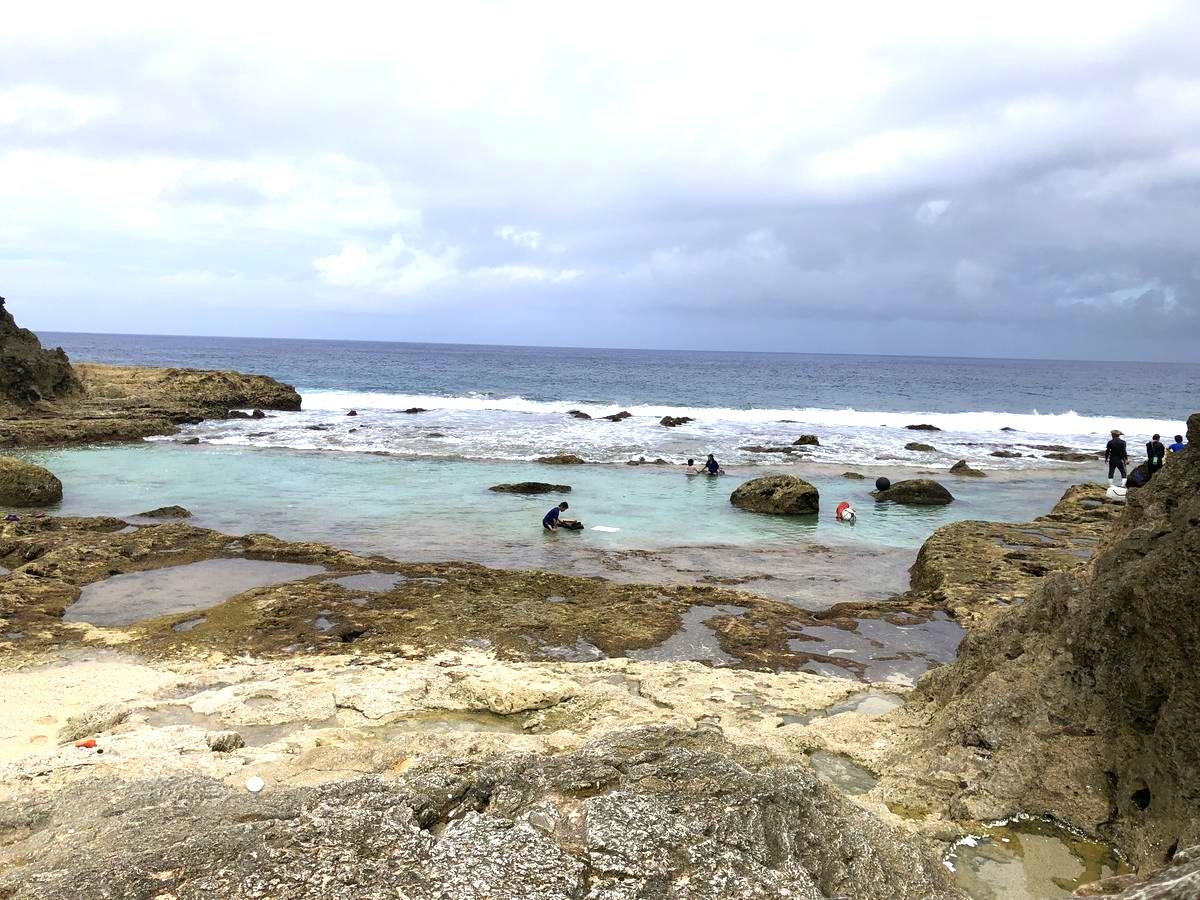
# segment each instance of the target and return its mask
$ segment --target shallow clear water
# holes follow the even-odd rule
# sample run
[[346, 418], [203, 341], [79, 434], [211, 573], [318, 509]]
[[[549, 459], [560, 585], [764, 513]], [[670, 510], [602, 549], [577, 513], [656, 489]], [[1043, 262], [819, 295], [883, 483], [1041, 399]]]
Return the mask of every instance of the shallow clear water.
[[841, 677], [858, 677], [869, 682], [884, 682], [907, 686], [913, 684], [929, 669], [953, 660], [965, 632], [961, 626], [943, 613], [936, 613], [928, 620], [913, 620], [911, 624], [898, 625], [883, 619], [859, 619], [855, 631], [832, 626], [809, 626], [802, 630], [804, 637], [790, 640], [787, 646], [794, 651], [825, 656], [828, 661], [811, 661], [802, 668], [807, 671]]
[[858, 765], [842, 754], [825, 751], [814, 751], [808, 755], [809, 761], [819, 778], [846, 793], [854, 795], [867, 794], [878, 782], [878, 778], [864, 768]]
[[680, 629], [660, 645], [642, 650], [629, 650], [626, 655], [633, 659], [641, 661], [695, 661], [708, 662], [714, 665], [727, 665], [736, 661], [721, 649], [718, 637], [711, 627], [705, 624], [707, 620], [721, 615], [738, 616], [746, 611], [740, 607], [724, 605], [720, 606], [693, 606], [683, 615]]
[[83, 622], [100, 626], [120, 626], [159, 616], [208, 608], [249, 589], [304, 578], [325, 571], [321, 566], [242, 559], [219, 559], [120, 575], [87, 585], [82, 589], [80, 598], [66, 610], [62, 619], [69, 622]]
[[1132, 870], [1105, 845], [1083, 838], [1052, 822], [1038, 819], [1023, 819], [989, 827], [984, 834], [962, 839], [945, 860], [959, 886], [976, 900], [1043, 900], [1049, 898], [1070, 896], [1078, 886], [1113, 875]]

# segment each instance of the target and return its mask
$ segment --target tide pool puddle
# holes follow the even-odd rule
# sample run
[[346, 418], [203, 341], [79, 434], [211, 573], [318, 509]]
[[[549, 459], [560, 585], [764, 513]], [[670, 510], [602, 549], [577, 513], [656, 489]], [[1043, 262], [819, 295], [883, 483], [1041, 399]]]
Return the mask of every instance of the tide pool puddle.
[[178, 704], [164, 704], [156, 707], [139, 710], [148, 725], [155, 728], [173, 726], [190, 726], [213, 732], [236, 731], [241, 735], [247, 746], [254, 747], [264, 746], [306, 731], [339, 727], [335, 718], [318, 721], [298, 721], [257, 725], [227, 724], [219, 716], [196, 713], [189, 706]]
[[154, 617], [208, 608], [250, 589], [306, 578], [326, 571], [322, 566], [244, 559], [218, 559], [116, 576], [83, 587], [79, 600], [66, 610], [62, 620], [108, 627], [123, 626]]
[[1022, 818], [990, 825], [983, 834], [964, 837], [957, 842], [944, 861], [960, 888], [976, 900], [1042, 900], [1046, 898], [1069, 896], [1080, 886], [1109, 876], [1131, 872], [1131, 868], [1106, 845], [1082, 837], [1055, 823], [1044, 819]]
[[787, 647], [794, 652], [823, 657], [806, 663], [801, 669], [824, 675], [855, 677], [867, 682], [883, 682], [910, 686], [929, 669], [952, 660], [966, 631], [946, 614], [938, 612], [930, 620], [911, 617], [899, 624], [883, 619], [859, 619], [854, 630], [830, 626], [813, 626], [802, 629], [803, 637], [790, 640]]
[[782, 725], [795, 724], [806, 725], [818, 719], [846, 713], [853, 713], [872, 718], [880, 717], [903, 705], [904, 697], [880, 690], [870, 689], [851, 696], [828, 707], [814, 710], [799, 715], [785, 714], [780, 717]]
[[690, 608], [683, 614], [681, 628], [660, 645], [642, 650], [631, 650], [626, 654], [629, 658], [641, 661], [700, 661], [719, 666], [733, 664], [736, 660], [721, 649], [717, 635], [705, 622], [712, 617], [719, 615], [739, 616], [745, 612], [744, 608], [730, 605], [708, 606], [697, 605]]
[[426, 713], [356, 730], [368, 738], [385, 740], [392, 735], [419, 733], [492, 733], [525, 734], [523, 716], [506, 716], [485, 712], [454, 712], [446, 711]]
[[814, 751], [808, 755], [809, 761], [819, 778], [847, 794], [860, 795], [868, 793], [877, 784], [878, 779], [866, 769], [856, 764], [844, 755], [825, 751]]
[[406, 576], [400, 574], [376, 572], [368, 572], [335, 578], [330, 582], [352, 591], [363, 591], [371, 593], [379, 593], [389, 591], [408, 580]]

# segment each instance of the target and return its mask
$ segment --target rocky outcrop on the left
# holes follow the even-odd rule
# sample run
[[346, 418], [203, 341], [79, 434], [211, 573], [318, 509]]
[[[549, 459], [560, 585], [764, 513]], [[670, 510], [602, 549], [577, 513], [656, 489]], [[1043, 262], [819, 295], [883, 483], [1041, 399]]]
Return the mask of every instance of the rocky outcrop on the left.
[[63, 487], [60, 480], [45, 468], [16, 458], [0, 456], [0, 506], [27, 507], [45, 506], [61, 501], [63, 494]]
[[51, 350], [43, 348], [34, 333], [17, 325], [11, 314], [5, 308], [5, 300], [0, 296], [0, 412], [6, 406], [23, 409], [40, 402], [61, 399], [77, 395], [81, 388], [64, 351], [60, 348]]
[[16, 824], [3, 849], [17, 864], [0, 875], [0, 895], [40, 898], [76, 897], [80, 885], [102, 885], [109, 896], [250, 897], [451, 897], [466, 900], [571, 900], [589, 897], [853, 897], [862, 900], [950, 900], [961, 897], [929, 844], [887, 825], [822, 782], [807, 768], [727, 743], [711, 732], [651, 727], [615, 731], [562, 756], [513, 753], [477, 760], [439, 756], [401, 766], [399, 777], [368, 776], [310, 786], [278, 786], [254, 795], [210, 777], [182, 776], [123, 780], [98, 778], [52, 796], [27, 794], [0, 805], [0, 822]]

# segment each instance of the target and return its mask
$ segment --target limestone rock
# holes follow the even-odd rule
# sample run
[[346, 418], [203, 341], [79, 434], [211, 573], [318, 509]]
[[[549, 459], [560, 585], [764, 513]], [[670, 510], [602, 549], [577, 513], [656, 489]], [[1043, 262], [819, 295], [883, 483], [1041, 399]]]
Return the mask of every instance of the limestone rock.
[[585, 460], [574, 454], [556, 454], [540, 457], [534, 460], [535, 462], [548, 465], [577, 465], [584, 464]]
[[751, 511], [779, 515], [810, 515], [819, 512], [819, 492], [813, 485], [795, 476], [789, 475], [770, 475], [753, 479], [742, 484], [731, 494], [730, 501], [734, 506]]
[[21, 507], [49, 506], [62, 500], [63, 490], [60, 480], [50, 472], [40, 466], [10, 457], [0, 457], [0, 506]]
[[894, 483], [886, 490], [871, 492], [876, 500], [893, 502], [909, 505], [945, 505], [953, 502], [954, 497], [946, 488], [937, 482], [929, 479], [911, 479]]
[[59, 740], [63, 742], [71, 742], [100, 734], [111, 729], [125, 721], [133, 710], [126, 704], [113, 702], [97, 707], [70, 718], [59, 730]]
[[619, 731], [568, 753], [546, 757], [514, 752], [478, 761], [443, 756], [421, 761], [386, 779], [375, 776], [303, 787], [278, 784], [255, 796], [210, 778], [174, 776], [130, 781], [99, 777], [53, 795], [33, 793], [0, 805], [0, 821], [6, 825], [6, 867], [0, 871], [0, 896], [43, 899], [77, 896], [82, 885], [112, 897], [326, 898], [330, 900], [395, 897], [467, 900], [616, 900], [655, 897], [686, 899], [851, 897], [861, 900], [956, 900], [961, 897], [928, 842], [889, 826], [817, 779], [806, 766], [785, 764], [764, 753], [737, 749], [711, 734], [652, 727]]
[[67, 356], [61, 348], [53, 350], [43, 349], [35, 333], [18, 326], [12, 316], [4, 307], [5, 300], [0, 296], [0, 404], [12, 404], [18, 407], [28, 407], [38, 402], [58, 399], [78, 394], [81, 388]]
[[183, 519], [190, 518], [193, 514], [187, 509], [178, 505], [170, 505], [161, 507], [138, 513], [136, 517], [145, 518], [174, 519]]
[[907, 430], [935, 432], [943, 430], [938, 427], [931, 424], [926, 424], [913, 424], [905, 426]]
[[793, 446], [819, 446], [820, 444], [818, 437], [816, 435], [808, 434], [802, 435], [793, 442]]
[[499, 666], [482, 666], [455, 684], [454, 696], [469, 709], [507, 715], [545, 709], [576, 696], [578, 686], [572, 680], [549, 672], [532, 670], [517, 680], [513, 679], [509, 670]]
[[555, 484], [540, 482], [521, 482], [517, 483], [507, 483], [495, 485], [488, 489], [493, 492], [521, 494], [565, 493], [571, 491], [571, 487], [567, 485]]
[[919, 442], [910, 442], [906, 444], [904, 449], [916, 452], [935, 452], [936, 448], [931, 445]]
[[985, 472], [969, 466], [965, 460], [960, 460], [950, 467], [950, 473], [958, 476], [977, 477], [987, 477]]

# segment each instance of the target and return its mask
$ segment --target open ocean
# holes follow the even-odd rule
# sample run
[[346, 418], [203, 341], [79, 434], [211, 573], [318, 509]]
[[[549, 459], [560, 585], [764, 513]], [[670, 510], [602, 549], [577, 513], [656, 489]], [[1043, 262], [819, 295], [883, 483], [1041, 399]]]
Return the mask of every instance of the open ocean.
[[[1100, 449], [1113, 426], [1127, 432], [1135, 448], [1155, 431], [1172, 436], [1200, 403], [1200, 364], [1157, 364], [786, 354], [531, 348], [362, 342], [45, 333], [47, 345], [62, 345], [74, 360], [138, 365], [222, 368], [266, 374], [294, 384], [304, 397], [304, 412], [261, 422], [205, 423], [194, 431], [205, 443], [475, 460], [529, 460], [548, 453], [571, 452], [595, 462], [621, 462], [642, 457], [680, 462], [712, 451], [726, 465], [787, 464], [795, 458], [747, 451], [743, 447], [788, 445], [801, 433], [817, 433], [823, 445], [805, 459], [831, 463], [927, 466], [963, 459], [987, 469], [1051, 466], [1034, 444], [1059, 444], [1081, 449]], [[575, 408], [596, 417], [625, 409], [635, 417], [620, 423], [575, 420], [565, 414]], [[695, 422], [671, 430], [657, 424], [664, 415], [693, 417]], [[902, 426], [931, 423], [945, 433], [922, 437]], [[915, 455], [903, 446], [914, 439], [935, 445], [935, 452]], [[1023, 453], [1017, 460], [990, 456], [997, 448]], [[356, 420], [338, 417], [352, 407], [361, 414]], [[401, 413], [412, 406], [430, 410], [417, 416]]]

